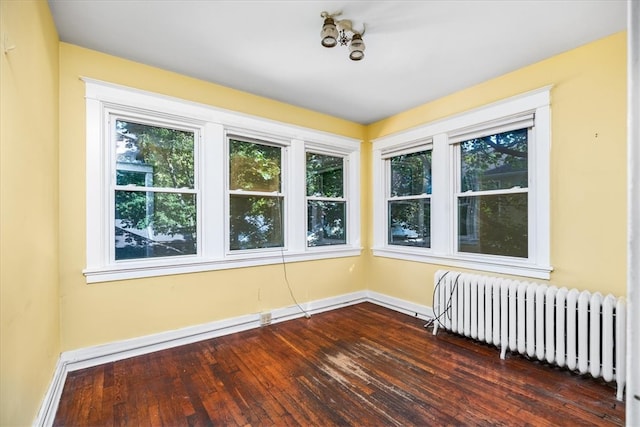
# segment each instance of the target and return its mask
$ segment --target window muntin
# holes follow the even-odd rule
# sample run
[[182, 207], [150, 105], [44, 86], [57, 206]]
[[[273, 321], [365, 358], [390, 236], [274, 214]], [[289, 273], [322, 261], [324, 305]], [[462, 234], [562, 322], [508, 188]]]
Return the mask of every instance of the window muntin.
[[460, 190], [455, 194], [457, 209], [457, 247], [459, 252], [524, 258], [528, 258], [528, 139], [529, 129], [523, 128], [490, 135], [461, 142], [457, 148], [460, 154], [459, 171]]
[[[377, 256], [529, 277], [548, 279], [553, 268], [550, 264], [550, 163], [551, 129], [550, 86], [538, 89], [374, 140], [372, 178], [374, 185], [373, 202], [374, 206], [373, 255]], [[433, 191], [431, 195], [431, 243], [429, 248], [412, 247], [389, 244], [389, 157], [416, 151], [420, 141], [426, 142], [425, 147], [432, 151]], [[522, 129], [527, 129], [526, 170], [512, 167], [511, 176], [496, 176], [488, 171], [499, 166], [502, 160], [495, 161], [478, 175], [467, 169], [462, 173], [460, 143]], [[484, 242], [481, 249], [467, 245], [482, 232]], [[503, 244], [505, 234], [522, 236], [518, 241], [509, 241], [509, 248]], [[488, 220], [499, 220], [503, 225], [499, 228]], [[483, 209], [491, 215], [481, 216]], [[477, 225], [491, 225], [478, 229]]]
[[279, 247], [284, 247], [283, 217], [284, 205], [284, 195], [282, 191], [282, 147], [229, 138], [229, 247], [231, 251]]
[[[81, 78], [85, 84], [86, 118], [86, 217], [85, 237], [86, 251], [86, 265], [83, 272], [88, 283], [199, 272], [279, 263], [284, 259], [291, 262], [357, 256], [361, 254], [359, 194], [361, 141], [354, 139], [224, 110], [174, 98], [85, 78]], [[247, 211], [246, 205], [258, 205], [258, 200], [242, 200], [241, 197], [265, 197], [261, 201], [271, 217], [280, 215], [280, 232], [275, 225], [265, 241], [277, 244], [287, 250], [229, 250], [230, 213], [228, 140], [232, 135], [238, 139], [278, 147], [281, 153], [281, 175], [275, 179], [253, 180], [262, 183], [250, 191], [239, 190], [235, 212]], [[162, 187], [146, 165], [128, 160], [117, 165], [115, 119], [150, 126], [192, 132], [194, 141], [193, 184], [178, 183], [179, 187]], [[308, 248], [307, 243], [305, 180], [306, 151], [316, 151], [344, 158], [344, 193], [346, 216], [349, 224], [347, 244]], [[157, 208], [176, 202], [158, 199], [173, 194], [181, 195], [186, 210], [196, 210], [194, 241], [171, 242], [171, 250], [180, 244], [189, 246], [195, 252], [190, 256], [180, 247], [181, 256], [160, 252], [160, 246], [154, 247], [154, 256], [147, 257], [146, 249], [138, 248], [145, 255], [125, 253], [116, 260], [114, 241], [129, 238], [128, 244], [141, 246], [127, 235], [115, 233], [116, 185], [119, 199], [129, 198], [131, 213], [127, 213], [124, 205], [119, 206], [119, 219], [126, 214], [132, 222], [141, 210], [146, 212], [147, 202], [160, 214]], [[279, 195], [280, 203], [274, 202], [274, 195]], [[280, 188], [279, 192], [265, 191], [273, 188]], [[255, 247], [267, 245], [253, 241]]]
[[398, 155], [387, 159], [389, 181], [388, 185], [387, 212], [388, 217], [387, 228], [387, 242], [390, 245], [411, 246], [428, 248], [431, 244], [431, 199], [432, 185], [431, 162], [431, 150], [425, 150], [412, 153]]
[[306, 152], [307, 236], [307, 247], [338, 245], [343, 245], [347, 243], [347, 204], [345, 196], [345, 161], [344, 157], [311, 152]]
[[113, 189], [114, 206], [113, 215], [113, 257], [114, 261], [176, 256], [193, 255], [197, 253], [197, 194], [195, 176], [196, 131], [179, 129], [149, 123], [142, 120], [134, 120], [112, 116], [112, 148], [115, 161], [115, 177]]

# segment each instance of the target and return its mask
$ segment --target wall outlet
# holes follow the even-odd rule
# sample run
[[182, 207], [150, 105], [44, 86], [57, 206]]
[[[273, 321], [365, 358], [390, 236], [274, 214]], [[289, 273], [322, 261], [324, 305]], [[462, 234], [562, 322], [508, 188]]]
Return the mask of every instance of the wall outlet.
[[260, 326], [265, 326], [270, 325], [272, 320], [272, 316], [271, 312], [264, 312], [260, 314]]

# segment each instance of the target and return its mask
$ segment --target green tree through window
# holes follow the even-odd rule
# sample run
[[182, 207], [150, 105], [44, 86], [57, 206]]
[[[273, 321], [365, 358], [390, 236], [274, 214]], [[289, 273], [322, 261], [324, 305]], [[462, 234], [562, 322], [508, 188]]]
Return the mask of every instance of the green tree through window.
[[344, 197], [344, 159], [341, 157], [309, 152], [306, 152], [307, 221], [307, 246], [311, 247], [316, 246], [341, 245], [346, 244], [346, 201]]
[[242, 250], [284, 246], [283, 220], [284, 198], [281, 192], [282, 166], [281, 155], [282, 148], [274, 146], [245, 141], [229, 139], [229, 200], [230, 217], [229, 244], [231, 250]]
[[116, 181], [115, 192], [115, 260], [168, 256], [190, 255], [197, 252], [196, 232], [197, 228], [197, 213], [194, 160], [194, 132], [149, 125], [131, 121], [115, 120]]
[[461, 160], [461, 193], [458, 198], [458, 243], [460, 252], [466, 252], [527, 258], [528, 251], [528, 129], [524, 128], [465, 141], [460, 144]]
[[388, 164], [390, 176], [388, 206], [388, 243], [394, 245], [425, 247], [431, 247], [431, 198], [432, 184], [431, 161], [431, 150], [426, 150], [413, 153], [399, 155], [390, 158]]

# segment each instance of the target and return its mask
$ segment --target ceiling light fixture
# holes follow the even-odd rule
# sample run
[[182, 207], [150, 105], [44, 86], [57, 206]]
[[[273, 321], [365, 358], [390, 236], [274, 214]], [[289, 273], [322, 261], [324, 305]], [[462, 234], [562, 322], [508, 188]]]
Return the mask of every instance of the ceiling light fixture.
[[349, 45], [349, 57], [351, 60], [358, 61], [364, 58], [365, 45], [362, 37], [365, 32], [365, 27], [364, 22], [362, 32], [354, 31], [351, 20], [334, 20], [335, 17], [341, 15], [341, 12], [330, 14], [325, 11], [320, 14], [324, 21], [321, 32], [321, 43], [323, 47], [331, 48], [339, 44], [343, 46]]

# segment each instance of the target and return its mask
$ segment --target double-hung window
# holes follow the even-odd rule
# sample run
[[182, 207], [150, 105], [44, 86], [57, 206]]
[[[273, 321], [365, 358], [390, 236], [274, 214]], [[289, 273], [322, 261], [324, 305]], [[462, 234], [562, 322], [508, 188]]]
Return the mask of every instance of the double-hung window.
[[307, 212], [307, 247], [335, 245], [343, 245], [347, 243], [347, 200], [345, 196], [345, 157], [307, 151], [306, 156], [306, 190]]
[[429, 248], [431, 243], [431, 194], [432, 190], [431, 167], [431, 150], [420, 146], [404, 153], [388, 153], [384, 155], [387, 180], [387, 241], [388, 245], [412, 246]]
[[88, 283], [281, 263], [360, 255], [359, 165], [360, 141], [327, 133], [219, 109], [213, 107], [83, 78], [86, 85], [86, 267], [83, 271]]
[[140, 118], [130, 118], [110, 113], [108, 123], [113, 143], [110, 147], [113, 160], [112, 193], [114, 202], [113, 219], [112, 256], [114, 261], [160, 257], [177, 257], [197, 254], [197, 224], [197, 188], [195, 163], [198, 134], [197, 129], [171, 127]]
[[268, 145], [264, 142], [229, 138], [229, 247], [231, 251], [278, 247], [284, 247], [284, 207], [285, 199], [282, 187], [282, 154], [283, 148], [275, 145]]
[[455, 194], [457, 251], [463, 253], [471, 253], [528, 259], [529, 236], [528, 183], [528, 171], [529, 167], [528, 148], [529, 134], [533, 126], [533, 115], [528, 115], [509, 124], [509, 130], [487, 128], [477, 135], [464, 134], [451, 138], [450, 142], [458, 143], [455, 149], [458, 156], [456, 175], [456, 190]]
[[[548, 278], [552, 269], [549, 262], [549, 169], [550, 125], [549, 88], [544, 88], [410, 130], [373, 141], [374, 221], [374, 255], [538, 278]], [[418, 141], [430, 141], [421, 147]]]

